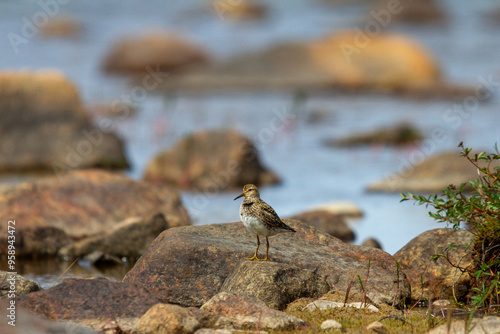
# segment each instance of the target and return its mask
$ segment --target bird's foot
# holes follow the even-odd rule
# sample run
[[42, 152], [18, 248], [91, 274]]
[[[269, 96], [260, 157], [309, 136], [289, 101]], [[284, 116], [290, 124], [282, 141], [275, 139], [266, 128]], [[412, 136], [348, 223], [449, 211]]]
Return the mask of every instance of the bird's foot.
[[255, 254], [252, 258], [247, 258], [247, 260], [252, 261], [256, 260], [259, 261], [268, 261], [268, 257], [266, 257], [263, 259], [258, 258]]
[[259, 259], [256, 254], [252, 257], [251, 258], [247, 258], [249, 261], [258, 260], [258, 261], [262, 259]]

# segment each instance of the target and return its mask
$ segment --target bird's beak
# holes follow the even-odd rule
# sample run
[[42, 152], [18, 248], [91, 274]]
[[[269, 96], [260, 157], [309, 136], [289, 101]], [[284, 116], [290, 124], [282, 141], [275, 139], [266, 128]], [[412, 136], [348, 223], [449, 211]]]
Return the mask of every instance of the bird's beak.
[[235, 198], [233, 199], [235, 200], [244, 196], [244, 193], [241, 194]]

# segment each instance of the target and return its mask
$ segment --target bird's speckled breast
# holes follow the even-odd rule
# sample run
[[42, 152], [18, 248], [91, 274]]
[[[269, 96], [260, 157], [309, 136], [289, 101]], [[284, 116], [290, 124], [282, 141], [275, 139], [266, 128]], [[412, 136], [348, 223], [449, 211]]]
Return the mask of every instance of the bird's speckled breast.
[[250, 232], [258, 235], [265, 236], [271, 236], [275, 235], [279, 233], [279, 231], [270, 230], [266, 228], [259, 218], [252, 216], [246, 216], [240, 215], [240, 217], [244, 225], [247, 229]]

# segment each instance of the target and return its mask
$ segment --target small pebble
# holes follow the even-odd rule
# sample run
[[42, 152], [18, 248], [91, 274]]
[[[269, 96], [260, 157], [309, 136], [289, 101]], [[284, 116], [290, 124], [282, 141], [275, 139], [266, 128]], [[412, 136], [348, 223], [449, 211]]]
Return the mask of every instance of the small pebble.
[[387, 328], [381, 323], [377, 321], [375, 321], [367, 326], [366, 329], [366, 330], [373, 331], [377, 333], [383, 333], [381, 334], [388, 333], [388, 332]]
[[342, 330], [343, 328], [343, 327], [340, 323], [335, 320], [331, 319], [327, 320], [325, 320], [320, 326], [322, 330]]

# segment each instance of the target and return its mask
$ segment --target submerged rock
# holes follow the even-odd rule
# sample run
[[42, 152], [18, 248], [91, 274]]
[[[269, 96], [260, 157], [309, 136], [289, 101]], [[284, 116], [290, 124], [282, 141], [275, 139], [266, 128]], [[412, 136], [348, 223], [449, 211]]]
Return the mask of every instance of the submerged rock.
[[337, 140], [332, 140], [328, 141], [328, 145], [333, 146], [348, 147], [362, 145], [392, 145], [397, 146], [409, 144], [416, 144], [422, 140], [423, 136], [417, 128], [410, 124], [402, 123], [390, 127], [386, 127], [363, 134], [355, 135], [345, 138]]
[[[186, 210], [182, 204], [179, 194], [169, 187], [158, 187], [147, 183], [134, 181], [120, 174], [96, 170], [72, 171], [62, 177], [46, 177], [0, 189], [0, 218], [6, 221], [16, 216], [16, 234], [19, 241], [16, 245], [16, 256], [54, 255], [64, 246], [72, 241], [92, 237], [102, 237], [126, 219], [137, 217], [147, 217], [159, 212], [163, 214], [170, 227], [188, 225], [190, 221]], [[136, 235], [146, 240], [137, 239], [133, 244], [117, 244], [114, 248], [119, 249], [141, 243], [147, 243], [153, 238], [148, 235]], [[7, 223], [0, 230], [0, 240], [8, 240]], [[0, 249], [0, 254], [6, 254], [7, 247]], [[125, 230], [131, 226], [124, 226]]]
[[40, 32], [43, 37], [48, 38], [73, 38], [77, 37], [81, 33], [82, 27], [80, 22], [75, 18], [71, 16], [65, 15], [58, 15], [48, 20], [48, 22], [40, 27]]
[[258, 19], [262, 18], [266, 15], [267, 9], [265, 5], [257, 1], [253, 0], [250, 1], [246, 0], [233, 1], [229, 0], [215, 0], [212, 5], [213, 9], [220, 19], [229, 19], [239, 21], [239, 20]]
[[416, 301], [425, 298], [429, 300], [455, 298], [462, 301], [470, 289], [471, 277], [465, 272], [461, 272], [459, 268], [455, 268], [443, 258], [440, 258], [435, 262], [430, 259], [437, 254], [444, 254], [447, 247], [452, 243], [457, 247], [449, 249], [449, 258], [452, 263], [463, 268], [467, 268], [472, 262], [469, 245], [474, 240], [474, 235], [468, 231], [441, 228], [424, 232], [412, 240], [396, 253], [394, 254], [394, 258], [400, 263], [401, 269], [406, 275], [411, 285], [412, 299]]
[[[477, 170], [465, 157], [461, 157], [459, 152], [454, 151], [448, 152], [442, 152], [427, 158], [423, 151], [417, 149], [409, 153], [405, 161], [406, 165], [404, 170], [392, 175], [388, 174], [384, 179], [374, 183], [368, 187], [368, 191], [399, 192], [440, 192], [451, 184], [458, 186], [469, 181], [476, 180], [478, 177]], [[485, 166], [485, 162], [480, 162], [479, 166]], [[500, 165], [497, 163], [492, 163], [492, 167]]]
[[363, 212], [359, 206], [351, 202], [345, 201], [347, 202], [338, 201], [340, 202], [332, 202], [328, 203], [320, 204], [311, 208], [310, 211], [326, 211], [334, 215], [341, 216], [345, 218], [358, 218], [363, 216]]
[[152, 182], [160, 182], [172, 184], [185, 189], [195, 189], [213, 192], [221, 191], [230, 188], [239, 188], [248, 183], [260, 185], [279, 182], [278, 177], [272, 172], [262, 166], [255, 146], [249, 139], [232, 130], [218, 130], [216, 131], [201, 131], [188, 136], [182, 139], [170, 149], [158, 154], [147, 166], [144, 176], [145, 180]]
[[122, 141], [115, 135], [93, 125], [84, 110], [77, 88], [61, 72], [44, 70], [35, 72], [25, 71], [5, 71], [0, 73], [0, 109], [3, 113], [0, 129], [0, 172], [16, 172], [50, 170], [62, 175], [69, 170], [92, 167], [115, 168], [124, 168], [128, 167], [124, 152]]
[[[380, 12], [383, 11], [388, 15], [388, 8], [392, 9], [388, 18], [382, 18], [382, 20], [389, 20], [389, 22], [402, 22], [416, 24], [443, 23], [447, 18], [447, 14], [439, 4], [439, 1], [433, 0], [403, 1], [379, 0], [375, 12], [378, 12], [378, 17], [385, 15]], [[370, 20], [376, 20], [372, 13]]]
[[[369, 277], [366, 288], [368, 297], [377, 303], [391, 303], [395, 297], [399, 300], [410, 297], [409, 285], [404, 275], [400, 275], [400, 281], [396, 282], [396, 262], [392, 256], [380, 250], [346, 244], [338, 239], [307, 224], [292, 220], [284, 219], [285, 223], [298, 231], [292, 235], [282, 234], [270, 238], [269, 262], [257, 268], [261, 263], [240, 264], [240, 260], [250, 257], [255, 250], [255, 236], [249, 234], [241, 223], [232, 223], [182, 227], [166, 230], [157, 238], [124, 278], [124, 282], [138, 282], [164, 303], [173, 303], [185, 306], [200, 306], [222, 290], [225, 280], [228, 284], [242, 280], [257, 287], [257, 282], [265, 282], [269, 280], [264, 277], [251, 277], [251, 272], [264, 274], [274, 272], [275, 277], [282, 277], [284, 281], [273, 283], [277, 287], [272, 290], [281, 295], [273, 297], [277, 305], [282, 305], [283, 301], [292, 301], [306, 291], [314, 295], [322, 287], [326, 290], [332, 287], [343, 291], [351, 284], [356, 284], [357, 275], [365, 276], [369, 270]], [[312, 282], [304, 283], [296, 282], [296, 288], [287, 289], [284, 285], [294, 281], [290, 274], [294, 272], [300, 277], [314, 278]], [[262, 296], [263, 291], [254, 291], [254, 295]], [[283, 275], [279, 274], [280, 269], [288, 273]], [[228, 278], [234, 273], [233, 279]], [[261, 252], [266, 248], [261, 246]]]
[[152, 70], [157, 71], [170, 72], [193, 65], [206, 63], [208, 60], [208, 54], [200, 47], [195, 45], [181, 37], [168, 32], [157, 31], [146, 33], [142, 35], [133, 37], [127, 37], [120, 40], [111, 48], [104, 60], [102, 67], [107, 72], [138, 73], [147, 73]]

